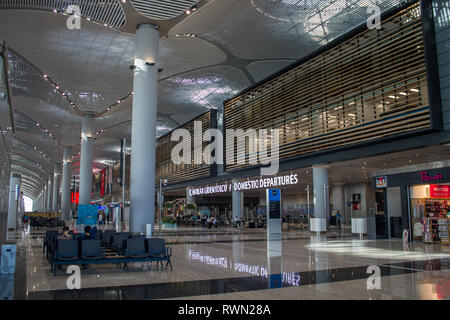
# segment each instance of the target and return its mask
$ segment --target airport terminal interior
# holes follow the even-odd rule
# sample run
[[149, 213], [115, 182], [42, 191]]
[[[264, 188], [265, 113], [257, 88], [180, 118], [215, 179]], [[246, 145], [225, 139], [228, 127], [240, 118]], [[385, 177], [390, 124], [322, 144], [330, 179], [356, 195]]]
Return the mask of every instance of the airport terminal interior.
[[450, 0], [0, 0], [0, 300], [329, 300], [450, 300]]

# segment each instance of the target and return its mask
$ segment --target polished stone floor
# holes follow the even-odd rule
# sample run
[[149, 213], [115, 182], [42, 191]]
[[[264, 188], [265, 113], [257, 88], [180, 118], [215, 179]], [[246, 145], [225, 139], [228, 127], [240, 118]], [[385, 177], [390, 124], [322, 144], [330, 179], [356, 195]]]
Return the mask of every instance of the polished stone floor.
[[[300, 299], [450, 299], [450, 248], [446, 246], [412, 243], [405, 246], [400, 240], [359, 240], [344, 232], [332, 232], [320, 237], [305, 231], [284, 231], [282, 241], [268, 241], [264, 230], [241, 230], [226, 228], [214, 230], [187, 227], [172, 231], [163, 232], [162, 236], [173, 250], [173, 271], [161, 269], [155, 264], [145, 263], [131, 264], [127, 273], [115, 265], [90, 265], [88, 269], [81, 271], [81, 290], [69, 290], [66, 283], [69, 276], [64, 266], [53, 277], [48, 261], [42, 253], [42, 243], [45, 231], [24, 229], [14, 234], [8, 234], [8, 238], [17, 240], [18, 251], [15, 277], [9, 282], [14, 288], [14, 299], [213, 299], [224, 300], [279, 299], [283, 300]], [[379, 288], [368, 290], [368, 283], [376, 284], [367, 269], [371, 266], [379, 268], [380, 274]], [[7, 284], [8, 279], [0, 280]]]

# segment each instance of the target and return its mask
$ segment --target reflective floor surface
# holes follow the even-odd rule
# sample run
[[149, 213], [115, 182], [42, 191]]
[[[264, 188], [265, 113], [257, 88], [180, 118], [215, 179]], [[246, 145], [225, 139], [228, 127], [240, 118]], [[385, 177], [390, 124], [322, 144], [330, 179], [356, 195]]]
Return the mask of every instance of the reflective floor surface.
[[175, 232], [164, 232], [162, 236], [173, 250], [172, 262], [174, 271], [161, 269], [154, 263], [131, 263], [127, 273], [114, 264], [92, 265], [86, 270], [81, 270], [81, 290], [70, 290], [67, 286], [68, 275], [65, 266], [58, 270], [56, 277], [51, 274], [49, 264], [42, 251], [42, 244], [45, 230], [25, 230], [7, 237], [17, 239], [16, 273], [14, 277], [0, 278], [0, 294], [13, 296], [17, 299], [220, 299], [279, 299], [283, 300], [300, 299], [450, 299], [450, 247], [418, 243], [403, 244], [401, 240], [381, 240], [353, 239], [348, 233], [334, 232], [319, 237], [304, 231], [285, 231], [282, 240], [268, 240], [264, 230], [239, 230], [228, 228], [215, 230], [182, 228]]

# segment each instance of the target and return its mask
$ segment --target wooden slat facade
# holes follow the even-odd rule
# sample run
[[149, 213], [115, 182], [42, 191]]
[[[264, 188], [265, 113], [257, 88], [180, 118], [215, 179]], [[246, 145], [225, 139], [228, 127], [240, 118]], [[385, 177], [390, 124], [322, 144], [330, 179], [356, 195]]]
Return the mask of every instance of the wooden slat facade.
[[[431, 124], [430, 117], [424, 44], [420, 6], [416, 3], [381, 21], [381, 29], [367, 29], [345, 41], [255, 88], [224, 103], [224, 119], [226, 129], [279, 129], [280, 160], [286, 159], [375, 140], [385, 137], [430, 128]], [[226, 162], [226, 170], [233, 170], [249, 166], [250, 161], [258, 157], [258, 153], [249, 154], [247, 145], [246, 164], [238, 164], [236, 150], [234, 155], [235, 163]]]
[[[196, 138], [202, 140], [203, 133], [211, 127], [211, 112], [207, 112], [178, 128], [180, 129], [187, 129], [191, 134], [191, 164], [176, 164], [171, 161], [171, 152], [174, 146], [180, 142], [176, 141], [172, 142], [171, 138], [173, 131], [157, 140], [156, 165], [156, 184], [159, 185], [159, 178], [167, 179], [169, 184], [206, 177], [210, 176], [210, 166], [207, 164], [194, 164], [194, 156], [202, 152], [206, 145], [210, 144], [210, 142], [202, 142], [202, 150], [196, 150], [194, 146], [194, 142]], [[202, 132], [201, 137], [199, 134], [195, 135], [194, 132], [194, 121], [202, 121]]]

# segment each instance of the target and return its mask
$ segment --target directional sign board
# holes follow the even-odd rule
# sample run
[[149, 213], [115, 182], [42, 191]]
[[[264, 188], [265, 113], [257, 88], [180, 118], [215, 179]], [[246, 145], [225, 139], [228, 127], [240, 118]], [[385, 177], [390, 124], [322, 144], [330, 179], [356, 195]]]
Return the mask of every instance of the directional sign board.
[[267, 213], [267, 233], [268, 239], [281, 239], [281, 189], [266, 189]]

